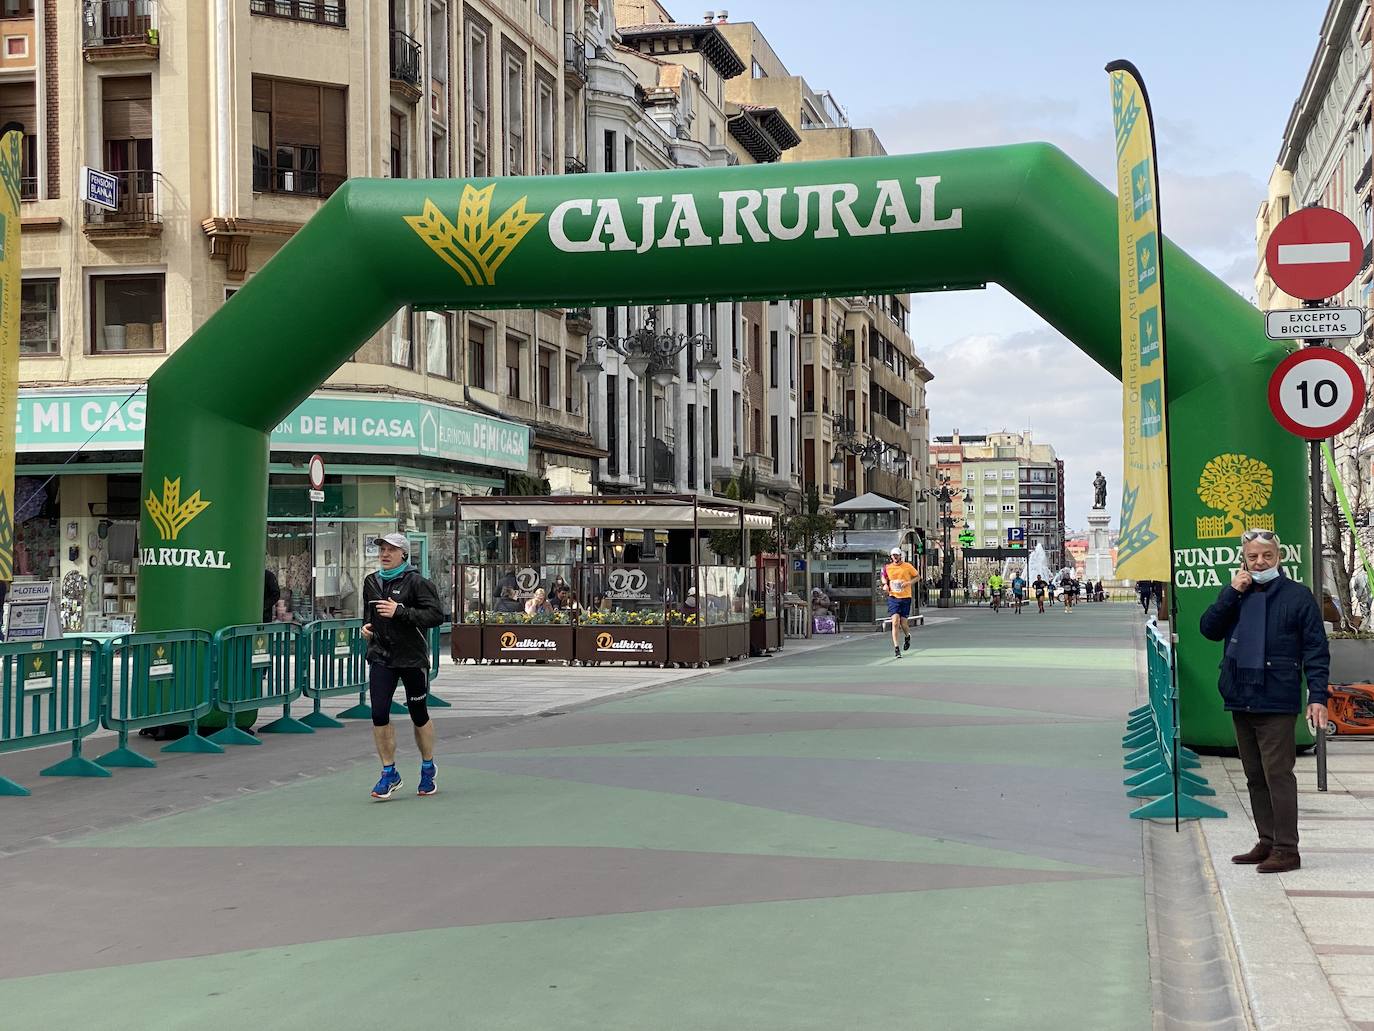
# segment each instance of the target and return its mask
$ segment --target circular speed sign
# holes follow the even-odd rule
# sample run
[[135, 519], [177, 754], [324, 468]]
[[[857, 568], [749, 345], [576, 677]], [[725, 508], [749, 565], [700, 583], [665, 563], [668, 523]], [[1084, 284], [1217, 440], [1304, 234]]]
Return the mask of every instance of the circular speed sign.
[[1269, 405], [1277, 421], [1289, 432], [1309, 440], [1316, 440], [1332, 436], [1348, 428], [1358, 417], [1366, 398], [1364, 378], [1355, 362], [1343, 352], [1321, 347], [1312, 347], [1296, 352], [1283, 360], [1271, 376], [1268, 392]]
[[312, 455], [308, 463], [310, 485], [312, 489], [319, 490], [323, 488], [325, 477], [324, 461], [320, 455]]

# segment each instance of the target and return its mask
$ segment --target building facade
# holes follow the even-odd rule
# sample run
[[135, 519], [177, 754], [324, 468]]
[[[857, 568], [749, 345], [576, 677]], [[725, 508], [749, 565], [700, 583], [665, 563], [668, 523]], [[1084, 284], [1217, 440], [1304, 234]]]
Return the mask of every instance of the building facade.
[[[72, 601], [71, 625], [99, 628], [130, 618], [134, 603], [144, 383], [159, 365], [261, 268], [347, 178], [555, 173], [583, 155], [584, 74], [573, 43], [581, 33], [581, 2], [536, 0], [515, 17], [504, 3], [400, 0], [371, 5], [244, 0], [162, 5], [135, 0], [84, 0], [80, 4], [16, 1], [0, 17], [6, 60], [0, 71], [0, 107], [26, 129], [17, 540], [18, 575], [61, 579]], [[298, 614], [355, 614], [375, 532], [403, 528], [445, 592], [452, 581], [454, 495], [505, 490], [514, 474], [546, 479], [554, 489], [589, 491], [598, 451], [588, 435], [584, 386], [575, 373], [587, 332], [558, 310], [474, 313], [404, 309], [281, 424], [273, 438], [267, 566], [276, 572]], [[320, 534], [320, 605], [310, 608], [305, 457], [323, 453], [329, 470]], [[519, 447], [459, 454], [440, 450], [437, 430], [498, 425]], [[113, 173], [120, 185], [117, 205], [106, 209], [78, 199], [83, 165]]]
[[[1374, 25], [1371, 0], [1330, 0], [1322, 23], [1318, 45], [1287, 122], [1278, 158], [1269, 178], [1268, 193], [1256, 216], [1257, 262], [1255, 276], [1257, 304], [1264, 310], [1299, 307], [1301, 303], [1278, 289], [1268, 274], [1263, 257], [1271, 231], [1288, 213], [1314, 204], [1340, 211], [1359, 228], [1364, 242], [1362, 267], [1352, 284], [1332, 303], [1369, 309], [1374, 288], [1374, 190], [1371, 179], [1374, 136], [1371, 132], [1371, 29]], [[1333, 441], [1335, 459], [1355, 513], [1359, 533], [1366, 551], [1374, 544], [1374, 533], [1369, 528], [1369, 510], [1374, 501], [1374, 409], [1367, 408], [1352, 427]], [[1327, 481], [1323, 534], [1327, 551], [1328, 587], [1349, 612], [1351, 576], [1358, 567], [1352, 534], [1340, 512], [1332, 485]], [[1343, 349], [1362, 368], [1367, 386], [1374, 387], [1374, 322], [1368, 322], [1360, 338], [1330, 340], [1327, 344]]]

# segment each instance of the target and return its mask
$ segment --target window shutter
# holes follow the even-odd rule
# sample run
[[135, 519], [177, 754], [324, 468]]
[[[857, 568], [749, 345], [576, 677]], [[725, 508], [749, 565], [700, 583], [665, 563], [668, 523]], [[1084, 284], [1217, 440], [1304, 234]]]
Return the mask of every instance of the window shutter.
[[[321, 155], [322, 171], [331, 176], [336, 176], [341, 179], [347, 176], [347, 90], [335, 87], [323, 87], [323, 118], [321, 132]], [[331, 178], [328, 187], [331, 191], [335, 182]]]
[[278, 80], [273, 83], [274, 145], [317, 147], [321, 145], [321, 90], [319, 86]]
[[137, 139], [152, 139], [152, 121], [151, 76], [137, 76], [133, 77], [108, 77], [101, 80], [103, 129], [104, 140]]

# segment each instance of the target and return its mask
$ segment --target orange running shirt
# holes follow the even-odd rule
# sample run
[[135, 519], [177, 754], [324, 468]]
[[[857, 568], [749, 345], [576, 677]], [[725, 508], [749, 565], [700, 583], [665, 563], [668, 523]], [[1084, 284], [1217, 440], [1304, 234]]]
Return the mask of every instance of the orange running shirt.
[[896, 563], [891, 563], [885, 566], [884, 575], [888, 584], [890, 596], [894, 598], [912, 598], [913, 581], [919, 576], [918, 572], [910, 563], [904, 561]]

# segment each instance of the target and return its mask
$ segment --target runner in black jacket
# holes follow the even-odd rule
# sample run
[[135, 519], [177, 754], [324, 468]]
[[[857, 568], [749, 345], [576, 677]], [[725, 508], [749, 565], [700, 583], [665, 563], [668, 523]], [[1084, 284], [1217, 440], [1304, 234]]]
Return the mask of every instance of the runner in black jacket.
[[374, 741], [383, 766], [381, 778], [372, 791], [373, 799], [388, 800], [403, 784], [395, 765], [395, 731], [390, 722], [390, 707], [399, 681], [405, 685], [407, 706], [422, 760], [418, 792], [420, 797], [435, 794], [434, 729], [427, 710], [429, 655], [428, 630], [443, 623], [442, 605], [434, 584], [408, 565], [409, 542], [403, 533], [391, 533], [374, 540], [379, 547], [381, 569], [365, 577], [363, 591], [365, 624], [361, 630], [368, 643], [369, 682]]

